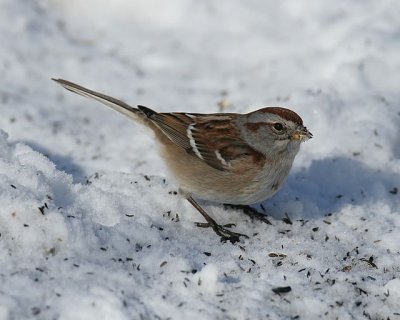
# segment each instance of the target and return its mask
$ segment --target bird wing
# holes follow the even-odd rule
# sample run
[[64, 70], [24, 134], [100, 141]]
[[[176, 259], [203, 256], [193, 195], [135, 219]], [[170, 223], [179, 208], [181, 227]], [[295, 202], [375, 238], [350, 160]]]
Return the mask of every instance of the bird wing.
[[[239, 116], [235, 114], [218, 113], [214, 114], [179, 113], [154, 113], [147, 115], [161, 130], [165, 134], [177, 145], [181, 147], [191, 154], [199, 158], [212, 167], [219, 170], [226, 171], [231, 171], [235, 170], [234, 163], [245, 160], [251, 157], [258, 163], [266, 158], [263, 155], [251, 147], [241, 138], [239, 130], [233, 121]], [[137, 107], [142, 110], [142, 106]], [[142, 112], [146, 113], [145, 108]]]

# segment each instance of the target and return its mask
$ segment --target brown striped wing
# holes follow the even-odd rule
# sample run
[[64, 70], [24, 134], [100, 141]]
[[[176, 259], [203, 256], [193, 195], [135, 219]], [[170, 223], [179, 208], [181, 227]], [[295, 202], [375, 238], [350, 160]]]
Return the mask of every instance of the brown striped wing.
[[235, 114], [212, 114], [208, 115], [200, 114], [176, 113], [157, 113], [151, 115], [150, 119], [175, 143], [179, 146], [183, 148], [189, 153], [203, 160], [210, 166], [219, 170], [227, 171], [236, 169], [232, 166], [234, 161], [245, 160], [245, 158], [251, 157], [258, 162], [264, 158], [263, 155], [252, 148], [240, 138], [240, 133], [233, 120], [239, 115]]

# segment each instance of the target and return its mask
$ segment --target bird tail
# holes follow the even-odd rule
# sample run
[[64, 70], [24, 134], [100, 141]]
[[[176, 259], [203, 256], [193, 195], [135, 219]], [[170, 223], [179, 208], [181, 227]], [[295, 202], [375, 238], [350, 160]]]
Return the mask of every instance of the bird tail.
[[133, 107], [122, 101], [106, 95], [86, 88], [66, 80], [60, 79], [51, 79], [58, 83], [66, 89], [70, 91], [85, 97], [98, 101], [111, 108], [123, 114], [132, 119], [141, 121], [146, 123], [147, 113], [156, 113], [156, 112], [148, 108], [140, 106], [139, 108]]

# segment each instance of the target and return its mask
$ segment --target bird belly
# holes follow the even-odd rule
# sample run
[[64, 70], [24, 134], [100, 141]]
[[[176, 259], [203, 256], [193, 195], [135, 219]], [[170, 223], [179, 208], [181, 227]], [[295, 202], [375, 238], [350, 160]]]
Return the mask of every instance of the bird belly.
[[[160, 150], [170, 171], [183, 192], [196, 198], [214, 202], [247, 205], [257, 203], [273, 196], [280, 188], [285, 181], [288, 175], [294, 159], [279, 160], [274, 163], [266, 163], [262, 169], [251, 168], [240, 174], [234, 172], [215, 169], [209, 166], [201, 160], [179, 149], [175, 149], [175, 146], [168, 145], [168, 147]], [[174, 159], [170, 156], [175, 152]]]

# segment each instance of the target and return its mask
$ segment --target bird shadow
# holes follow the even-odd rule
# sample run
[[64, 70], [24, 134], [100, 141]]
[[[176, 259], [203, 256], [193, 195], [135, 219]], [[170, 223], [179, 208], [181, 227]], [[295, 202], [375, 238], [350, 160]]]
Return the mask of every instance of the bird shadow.
[[281, 219], [287, 215], [294, 218], [316, 218], [337, 212], [349, 205], [362, 205], [382, 201], [392, 206], [400, 194], [400, 174], [371, 168], [356, 159], [341, 157], [332, 157], [313, 161], [310, 166], [293, 172], [290, 176], [285, 186], [272, 198], [257, 205], [256, 208], [264, 208], [266, 213], [274, 218]]
[[27, 145], [34, 150], [42, 154], [55, 164], [57, 170], [66, 172], [66, 173], [72, 175], [74, 183], [82, 182], [85, 177], [85, 173], [82, 168], [75, 163], [71, 157], [63, 155], [57, 154], [37, 143], [32, 141], [20, 141]]

